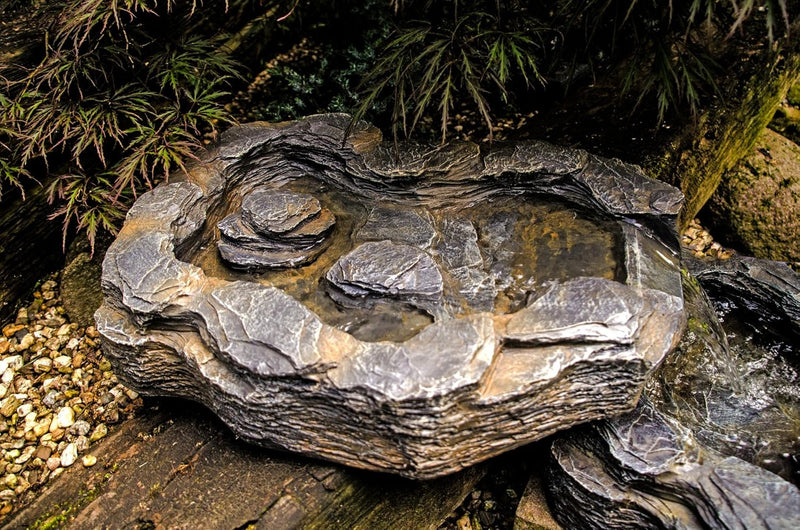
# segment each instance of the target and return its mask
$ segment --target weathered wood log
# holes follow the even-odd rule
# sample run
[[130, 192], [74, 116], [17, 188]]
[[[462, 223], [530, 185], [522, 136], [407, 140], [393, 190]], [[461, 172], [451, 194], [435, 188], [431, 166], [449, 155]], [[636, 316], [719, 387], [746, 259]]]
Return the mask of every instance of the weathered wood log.
[[415, 482], [385, 475], [356, 471], [311, 460], [254, 448], [239, 441], [206, 411], [192, 404], [159, 401], [162, 411], [146, 410], [137, 418], [127, 422], [92, 451], [98, 463], [89, 469], [77, 465], [36, 495], [36, 499], [8, 522], [6, 528], [241, 528], [388, 528], [399, 529], [436, 528], [461, 502], [487, 470], [483, 464], [458, 474], [430, 482]]

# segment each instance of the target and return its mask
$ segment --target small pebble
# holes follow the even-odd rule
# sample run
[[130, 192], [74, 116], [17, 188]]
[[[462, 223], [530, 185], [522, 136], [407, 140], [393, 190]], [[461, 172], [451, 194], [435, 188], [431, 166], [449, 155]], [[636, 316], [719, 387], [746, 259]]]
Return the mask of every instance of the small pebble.
[[69, 429], [70, 434], [73, 434], [79, 436], [85, 436], [89, 433], [91, 429], [91, 425], [87, 421], [83, 420], [77, 420]]
[[59, 457], [51, 457], [46, 460], [46, 464], [47, 468], [51, 471], [55, 470], [61, 466], [61, 461]]
[[69, 467], [74, 464], [78, 456], [78, 452], [76, 446], [72, 443], [68, 443], [64, 449], [61, 455], [60, 462], [61, 467]]
[[41, 373], [49, 372], [53, 365], [53, 361], [48, 357], [40, 357], [33, 361], [33, 366], [35, 372]]
[[59, 428], [64, 429], [72, 426], [75, 420], [74, 417], [74, 412], [71, 407], [62, 407], [57, 414], [56, 419], [53, 423], [54, 427], [51, 427], [51, 432], [52, 432]]
[[38, 446], [34, 455], [35, 458], [38, 458], [44, 461], [48, 460], [52, 454], [52, 449], [47, 446], [41, 445]]
[[85, 454], [96, 442], [108, 436], [107, 424], [120, 421], [140, 407], [137, 393], [118, 383], [109, 363], [99, 349], [100, 335], [94, 326], [82, 329], [66, 320], [59, 304], [57, 282], [47, 281], [30, 304], [18, 312], [16, 322], [1, 327], [0, 344], [0, 516], [13, 512], [19, 505], [19, 498], [32, 488], [41, 488], [80, 460], [84, 467], [96, 466], [97, 456]]
[[62, 373], [71, 373], [72, 369], [72, 361], [71, 357], [65, 355], [61, 355], [56, 357], [53, 361], [53, 368]]
[[31, 403], [23, 403], [23, 404], [19, 406], [16, 410], [16, 412], [18, 416], [23, 418], [33, 411], [33, 404]]
[[17, 347], [17, 351], [22, 351], [27, 349], [34, 344], [35, 340], [34, 336], [30, 332], [24, 336], [20, 342]]
[[101, 423], [96, 426], [94, 430], [90, 436], [89, 440], [93, 443], [103, 438], [108, 434], [108, 430], [107, 426], [103, 423]]
[[24, 361], [21, 355], [13, 355], [6, 358], [5, 361], [7, 367], [15, 372], [22, 368]]

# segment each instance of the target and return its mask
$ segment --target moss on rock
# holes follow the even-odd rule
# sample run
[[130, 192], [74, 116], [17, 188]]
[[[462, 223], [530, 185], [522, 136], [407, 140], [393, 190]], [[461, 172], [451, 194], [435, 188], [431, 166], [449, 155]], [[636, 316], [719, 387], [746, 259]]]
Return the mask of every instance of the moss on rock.
[[738, 166], [726, 174], [716, 193], [709, 204], [709, 222], [713, 223], [720, 239], [750, 255], [761, 258], [793, 262], [800, 262], [800, 146], [768, 128], [758, 139], [754, 151]]

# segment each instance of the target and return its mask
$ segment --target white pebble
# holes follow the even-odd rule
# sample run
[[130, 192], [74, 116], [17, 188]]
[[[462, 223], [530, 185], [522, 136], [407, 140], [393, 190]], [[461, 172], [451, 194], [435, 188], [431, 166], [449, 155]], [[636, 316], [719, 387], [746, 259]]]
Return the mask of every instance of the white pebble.
[[33, 405], [30, 403], [25, 403], [21, 405], [20, 405], [16, 410], [18, 417], [23, 418], [33, 411]]
[[51, 359], [47, 357], [40, 357], [33, 361], [33, 367], [36, 372], [43, 373], [48, 372], [52, 367], [53, 363]]
[[56, 418], [53, 422], [51, 426], [51, 432], [55, 431], [58, 428], [67, 428], [71, 426], [75, 422], [74, 415], [74, 411], [69, 407], [62, 407], [58, 412]]
[[43, 381], [42, 387], [45, 392], [50, 390], [59, 386], [60, 382], [61, 381], [59, 377], [51, 377], [53, 378], [48, 378]]
[[72, 367], [72, 359], [68, 356], [63, 355], [56, 357], [53, 361], [53, 367], [60, 372], [70, 371]]
[[52, 422], [52, 417], [47, 417], [40, 420], [32, 429], [35, 436], [39, 438], [43, 437], [47, 433], [49, 432]]
[[84, 467], [90, 467], [94, 466], [97, 462], [97, 458], [93, 455], [86, 455], [82, 457], [82, 463]]
[[7, 366], [16, 372], [23, 366], [24, 362], [22, 356], [18, 355], [13, 355], [15, 356], [10, 356], [5, 359]]
[[58, 330], [56, 334], [59, 336], [64, 336], [68, 335], [71, 331], [71, 329], [70, 324], [63, 324]]
[[61, 455], [60, 462], [61, 467], [68, 467], [75, 463], [76, 459], [77, 461], [78, 453], [75, 444], [69, 443], [64, 449]]

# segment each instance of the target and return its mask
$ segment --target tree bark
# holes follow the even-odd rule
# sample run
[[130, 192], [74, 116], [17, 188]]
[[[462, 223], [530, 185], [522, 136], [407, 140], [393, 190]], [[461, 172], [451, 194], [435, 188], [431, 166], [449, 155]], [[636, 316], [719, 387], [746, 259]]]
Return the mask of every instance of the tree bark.
[[[794, 83], [800, 80], [800, 54], [796, 48], [787, 47], [783, 50], [772, 52], [743, 80], [735, 79], [738, 86], [722, 103], [705, 111], [692, 123], [687, 126], [664, 150], [663, 156], [657, 157], [645, 164], [650, 175], [679, 187], [687, 198], [679, 221], [681, 229], [685, 228], [713, 194], [726, 172], [734, 168], [754, 147], [756, 140], [768, 125], [780, 103]], [[732, 71], [734, 79], [742, 74]]]

